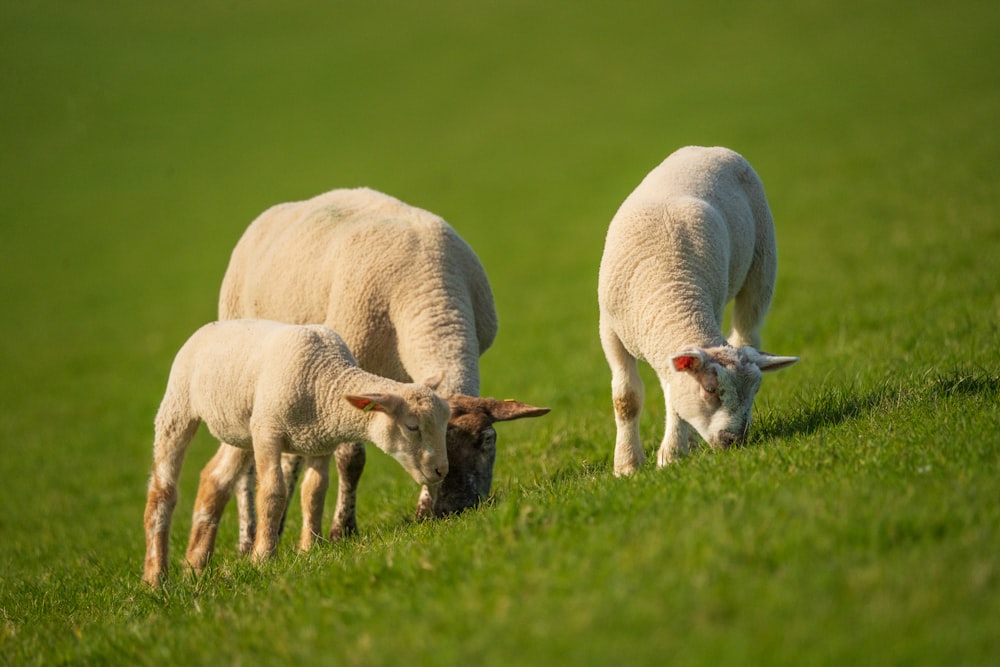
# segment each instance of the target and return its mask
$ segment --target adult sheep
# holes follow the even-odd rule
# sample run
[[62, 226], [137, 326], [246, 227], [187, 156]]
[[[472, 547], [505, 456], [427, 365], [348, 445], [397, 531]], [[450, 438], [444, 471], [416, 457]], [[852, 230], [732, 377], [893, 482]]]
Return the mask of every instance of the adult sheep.
[[[723, 448], [745, 441], [750, 424], [753, 400], [761, 382], [761, 372], [782, 369], [798, 360], [759, 351], [761, 326], [774, 292], [777, 258], [773, 220], [760, 179], [744, 158], [727, 148], [689, 147], [674, 152], [650, 173], [625, 200], [610, 223], [599, 275], [600, 337], [612, 374], [612, 396], [617, 430], [614, 459], [615, 474], [630, 474], [646, 460], [639, 435], [638, 419], [645, 395], [636, 359], [647, 361], [658, 375], [666, 403], [666, 428], [657, 458], [661, 467], [688, 450], [696, 432], [712, 445]], [[722, 332], [724, 305], [733, 300], [732, 332], [727, 339]]]
[[252, 556], [257, 562], [273, 555], [288, 494], [280, 464], [283, 451], [306, 457], [311, 467], [326, 467], [337, 444], [365, 437], [392, 456], [420, 483], [439, 485], [447, 474], [446, 431], [451, 408], [427, 386], [400, 383], [362, 371], [337, 332], [319, 325], [296, 326], [265, 320], [235, 320], [209, 323], [194, 333], [176, 354], [155, 423], [154, 458], [144, 519], [147, 546], [143, 580], [157, 587], [166, 573], [171, 516], [178, 496], [177, 483], [185, 453], [200, 423], [204, 422], [214, 436], [233, 446], [235, 465], [199, 489], [187, 561], [196, 572], [203, 569], [213, 549], [218, 523], [236, 476], [253, 461], [259, 474], [258, 508], [263, 523], [256, 536]]
[[[258, 317], [293, 323], [322, 323], [339, 332], [364, 370], [403, 382], [437, 377], [437, 391], [453, 405], [448, 432], [449, 473], [433, 498], [426, 487], [421, 490], [417, 507], [417, 517], [440, 516], [474, 506], [490, 493], [496, 449], [493, 422], [540, 416], [549, 410], [517, 402], [480, 398], [479, 356], [492, 345], [498, 328], [492, 292], [484, 270], [472, 248], [442, 218], [369, 188], [334, 190], [307, 200], [273, 206], [253, 221], [235, 247], [220, 290], [219, 319]], [[329, 535], [332, 540], [356, 532], [356, 491], [365, 461], [364, 444], [359, 442], [339, 446], [334, 456], [339, 474], [337, 503]], [[312, 513], [321, 513], [330, 473], [309, 468], [301, 488], [305, 524], [311, 522]], [[241, 529], [240, 548], [245, 553], [252, 545], [254, 526], [251, 475], [237, 485]], [[229, 465], [234, 452], [223, 444], [203, 473], [207, 478]], [[286, 456], [282, 464], [293, 484], [298, 461]]]

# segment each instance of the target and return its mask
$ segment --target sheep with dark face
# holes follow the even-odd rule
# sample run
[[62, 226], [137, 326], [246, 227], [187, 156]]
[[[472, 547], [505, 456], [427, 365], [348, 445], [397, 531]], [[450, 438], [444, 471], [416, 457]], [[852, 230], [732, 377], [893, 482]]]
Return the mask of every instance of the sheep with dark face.
[[[612, 394], [617, 430], [614, 465], [616, 475], [632, 473], [646, 458], [639, 437], [638, 419], [645, 395], [636, 360], [646, 360], [658, 374], [666, 400], [666, 431], [657, 457], [662, 466], [687, 450], [696, 432], [712, 445], [723, 448], [745, 441], [750, 425], [752, 404], [763, 372], [781, 369], [797, 361], [796, 357], [775, 356], [760, 351], [760, 329], [774, 293], [777, 259], [774, 225], [761, 181], [750, 165], [739, 154], [724, 148], [686, 147], [675, 152], [654, 169], [625, 200], [611, 221], [600, 268], [598, 292], [601, 342], [612, 373]], [[724, 306], [734, 299], [733, 328], [727, 340], [721, 331]]]
[[[404, 382], [439, 376], [437, 391], [443, 397], [462, 397], [459, 414], [475, 403], [488, 420], [452, 420], [448, 430], [449, 476], [440, 488], [444, 498], [437, 507], [431, 489], [423, 488], [418, 499], [418, 517], [439, 516], [474, 506], [488, 495], [493, 474], [495, 437], [491, 422], [539, 416], [548, 410], [514, 402], [495, 413], [493, 399], [480, 399], [479, 356], [491, 346], [497, 333], [497, 318], [491, 289], [481, 263], [470, 246], [442, 218], [374, 190], [334, 190], [308, 200], [277, 205], [261, 214], [248, 228], [234, 249], [220, 292], [219, 319], [259, 317], [293, 323], [323, 323], [339, 332], [364, 370]], [[344, 443], [334, 455], [339, 475], [337, 503], [329, 535], [333, 540], [356, 531], [356, 491], [366, 458], [363, 442]], [[302, 504], [306, 522], [322, 508], [329, 472], [309, 467], [302, 481]], [[248, 550], [253, 540], [252, 470], [236, 487], [241, 520], [241, 551]], [[205, 470], [226, 469], [233, 453], [223, 445]], [[287, 456], [282, 463], [291, 484], [299, 462]]]

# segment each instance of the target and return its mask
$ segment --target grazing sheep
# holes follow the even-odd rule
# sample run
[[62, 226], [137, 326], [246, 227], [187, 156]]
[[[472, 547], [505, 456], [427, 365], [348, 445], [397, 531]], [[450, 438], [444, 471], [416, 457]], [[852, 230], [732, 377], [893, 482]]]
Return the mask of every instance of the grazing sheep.
[[[417, 517], [450, 514], [474, 505], [489, 494], [495, 458], [495, 422], [539, 416], [549, 410], [511, 401], [475, 398], [480, 390], [478, 358], [494, 342], [497, 320], [491, 289], [482, 265], [469, 245], [442, 218], [371, 189], [334, 190], [305, 201], [276, 205], [252, 222], [235, 248], [220, 291], [219, 318], [261, 317], [293, 323], [323, 323], [341, 333], [363, 369], [404, 382], [442, 372], [437, 393], [452, 398], [453, 418], [447, 433], [450, 470], [435, 499], [425, 487], [418, 498]], [[356, 492], [366, 458], [362, 441], [340, 446], [334, 455], [339, 474], [338, 500], [330, 530], [331, 540], [356, 532]], [[301, 491], [305, 525], [311, 525], [321, 513], [330, 472], [313, 465], [305, 472]], [[252, 469], [236, 486], [240, 515], [240, 550], [246, 553], [253, 541]], [[223, 445], [205, 470], [226, 469], [236, 452]], [[283, 461], [289, 486], [294, 485], [299, 460], [286, 456]], [[299, 546], [308, 548], [312, 535]]]
[[238, 474], [254, 462], [259, 480], [257, 499], [262, 528], [258, 529], [252, 555], [256, 561], [270, 556], [275, 549], [287, 491], [281, 471], [281, 454], [288, 451], [307, 458], [309, 465], [326, 465], [337, 444], [362, 439], [371, 441], [399, 461], [418, 483], [438, 485], [447, 473], [446, 431], [450, 408], [430, 387], [396, 382], [361, 370], [343, 341], [334, 331], [319, 325], [296, 326], [264, 320], [235, 320], [208, 324], [197, 331], [180, 349], [171, 369], [165, 394], [155, 421], [154, 459], [144, 519], [146, 538], [144, 581], [156, 587], [166, 573], [171, 515], [177, 499], [177, 482], [186, 450], [201, 421], [220, 440], [237, 452], [232, 466], [201, 479], [187, 562], [199, 572], [210, 557], [222, 511]]
[[[692, 428], [711, 445], [724, 448], [745, 440], [750, 425], [753, 400], [761, 382], [761, 371], [777, 370], [798, 361], [796, 357], [775, 356], [759, 351], [759, 330], [772, 298], [776, 274], [776, 252], [773, 221], [760, 178], [739, 154], [724, 148], [685, 147], [672, 154], [651, 172], [625, 200], [610, 223], [599, 274], [600, 336], [612, 374], [612, 395], [617, 428], [614, 469], [617, 476], [634, 472], [646, 459], [639, 437], [638, 419], [645, 395], [636, 360], [648, 361], [659, 377], [666, 400], [666, 431], [657, 457], [661, 467], [687, 450], [693, 437]], [[724, 307], [733, 298], [732, 331], [727, 341], [721, 330]]]

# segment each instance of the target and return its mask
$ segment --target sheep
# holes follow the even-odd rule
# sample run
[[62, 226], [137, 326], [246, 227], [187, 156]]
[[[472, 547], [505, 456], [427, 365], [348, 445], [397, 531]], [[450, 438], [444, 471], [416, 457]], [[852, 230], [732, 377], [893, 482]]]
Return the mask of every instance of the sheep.
[[[636, 362], [638, 358], [650, 364], [662, 385], [666, 406], [666, 431], [656, 459], [661, 467], [688, 451], [696, 433], [713, 446], [721, 449], [744, 442], [749, 431], [753, 401], [761, 381], [761, 372], [778, 370], [796, 362], [799, 358], [761, 353], [759, 331], [773, 295], [777, 260], [774, 224], [761, 181], [746, 159], [729, 149], [691, 146], [677, 150], [651, 171], [622, 204], [610, 223], [600, 266], [598, 290], [600, 340], [612, 374], [612, 397], [617, 431], [614, 454], [615, 475], [633, 474], [645, 461], [638, 424], [645, 393]], [[722, 335], [723, 310], [733, 299], [732, 330], [728, 339]]]
[[446, 430], [451, 408], [429, 387], [392, 381], [361, 370], [341, 336], [321, 325], [290, 325], [271, 321], [246, 319], [210, 323], [197, 330], [176, 354], [155, 423], [153, 465], [144, 517], [146, 550], [143, 580], [156, 588], [167, 573], [170, 520], [178, 496], [177, 483], [185, 452], [200, 423], [237, 453], [230, 467], [201, 479], [187, 560], [194, 572], [202, 571], [212, 551], [219, 519], [237, 476], [253, 462], [259, 476], [258, 511], [262, 524], [256, 535], [252, 556], [256, 563], [273, 555], [287, 492], [279, 461], [284, 451], [304, 456], [310, 466], [327, 464], [337, 444], [361, 439], [369, 440], [395, 458], [419, 484], [439, 485], [447, 473]]
[[[450, 472], [435, 497], [424, 487], [417, 500], [417, 518], [450, 514], [475, 505], [490, 493], [496, 448], [493, 422], [541, 416], [549, 410], [519, 402], [477, 398], [480, 388], [478, 359], [493, 343], [497, 330], [497, 318], [491, 289], [483, 268], [472, 248], [442, 218], [372, 189], [337, 189], [303, 201], [280, 204], [267, 210], [252, 222], [234, 249], [220, 289], [219, 318], [261, 317], [293, 323], [323, 323], [341, 333], [363, 369], [404, 382], [441, 372], [438, 394], [450, 398], [454, 415], [447, 432]], [[362, 441], [340, 446], [334, 455], [339, 475], [338, 497], [329, 535], [332, 541], [357, 532], [356, 489], [366, 459]], [[305, 471], [301, 491], [305, 525], [320, 521], [311, 515], [321, 514], [329, 472], [314, 465]], [[240, 517], [240, 551], [246, 554], [253, 542], [252, 470], [238, 482], [237, 495]], [[223, 444], [205, 470], [225, 469], [236, 452]], [[299, 460], [286, 456], [283, 463], [290, 486], [294, 483]], [[310, 541], [304, 539], [299, 548], [308, 548]]]

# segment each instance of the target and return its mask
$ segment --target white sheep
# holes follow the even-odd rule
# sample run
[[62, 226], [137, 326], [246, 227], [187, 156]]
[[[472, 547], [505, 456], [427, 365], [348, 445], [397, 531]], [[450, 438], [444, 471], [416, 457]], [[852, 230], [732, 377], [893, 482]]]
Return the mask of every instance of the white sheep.
[[203, 568], [212, 552], [218, 523], [236, 477], [254, 461], [258, 478], [257, 508], [262, 526], [257, 532], [252, 557], [258, 561], [274, 553], [287, 492], [281, 470], [281, 453], [290, 452], [306, 457], [310, 466], [327, 465], [337, 444], [357, 440], [369, 440], [395, 458], [420, 484], [440, 484], [448, 470], [445, 439], [450, 407], [429, 387], [392, 381], [361, 370], [343, 340], [332, 330], [319, 325], [296, 326], [264, 320], [234, 320], [208, 324], [196, 331], [176, 355], [156, 419], [153, 464], [144, 519], [147, 542], [143, 580], [155, 587], [166, 574], [171, 516], [178, 496], [177, 483], [185, 452], [201, 421], [212, 434], [237, 452], [230, 467], [201, 479], [187, 561], [196, 572]]
[[[724, 448], [745, 440], [749, 428], [753, 400], [761, 382], [761, 371], [780, 370], [799, 359], [761, 353], [759, 331], [773, 295], [777, 262], [773, 220], [759, 176], [739, 154], [725, 148], [683, 147], [650, 172], [622, 204], [610, 223], [599, 275], [600, 336], [612, 374], [612, 395], [617, 430], [613, 470], [618, 475], [633, 473], [645, 460], [637, 423], [645, 395], [636, 359], [647, 361], [658, 375], [666, 401], [666, 431], [657, 458], [661, 467], [689, 449], [695, 431], [711, 445]], [[732, 331], [727, 340], [722, 333], [723, 309], [733, 298]]]
[[[263, 212], [247, 229], [234, 250], [220, 290], [219, 319], [258, 317], [294, 323], [323, 323], [341, 333], [363, 369], [404, 382], [442, 373], [437, 393], [448, 398], [454, 411], [447, 435], [450, 472], [434, 498], [425, 487], [418, 500], [418, 517], [449, 514], [474, 505], [489, 494], [496, 452], [494, 422], [544, 415], [549, 410], [517, 402], [480, 398], [479, 357], [493, 343], [497, 330], [497, 318], [491, 289], [485, 271], [471, 247], [440, 217], [368, 188], [334, 190], [303, 201], [277, 205]], [[332, 540], [357, 531], [355, 491], [365, 462], [364, 444], [360, 442], [342, 445], [334, 454], [339, 474], [338, 499], [329, 535]], [[314, 466], [306, 470], [301, 489], [305, 526], [320, 521], [329, 472]], [[236, 488], [240, 515], [240, 550], [246, 553], [252, 542], [254, 529], [251, 475], [245, 476]], [[239, 454], [223, 444], [203, 474], [232, 466], [228, 459]], [[288, 482], [294, 484], [298, 461], [284, 456]], [[299, 547], [308, 548], [314, 536], [304, 537]]]

